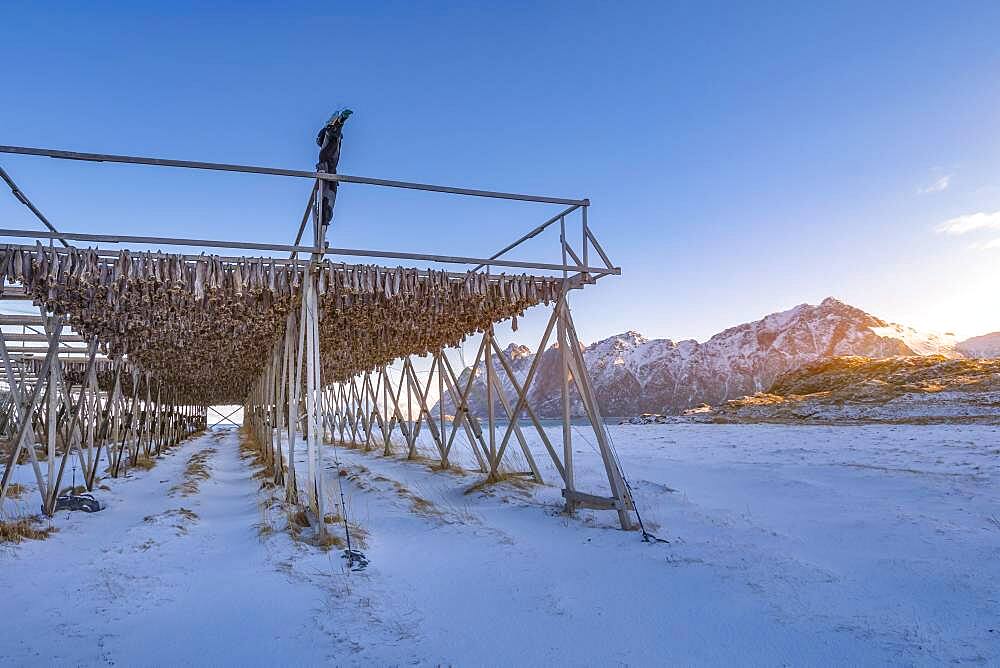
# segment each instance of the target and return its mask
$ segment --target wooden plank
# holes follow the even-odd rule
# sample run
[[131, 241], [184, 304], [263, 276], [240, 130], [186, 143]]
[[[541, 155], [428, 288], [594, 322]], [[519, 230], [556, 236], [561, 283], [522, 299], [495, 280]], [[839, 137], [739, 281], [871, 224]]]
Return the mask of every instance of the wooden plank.
[[0, 236], [5, 237], [46, 239], [51, 238], [64, 238], [69, 240], [132, 244], [244, 249], [290, 253], [296, 252], [326, 255], [403, 259], [451, 264], [464, 264], [559, 271], [572, 271], [619, 274], [621, 269], [609, 270], [605, 268], [561, 264], [417, 253], [376, 250], [326, 247], [310, 247], [250, 242], [234, 242], [221, 240], [125, 235], [110, 235], [83, 233], [54, 233], [32, 230], [1, 228]]
[[583, 507], [600, 510], [624, 510], [624, 503], [620, 500], [608, 497], [603, 497], [567, 489], [562, 489], [562, 496], [576, 507]]
[[[42, 334], [4, 331], [0, 333], [6, 341], [11, 342], [15, 341], [26, 342], [48, 342], [48, 337]], [[72, 342], [77, 342], [86, 343], [87, 341], [84, 337], [77, 335], [60, 336], [60, 344]], [[74, 350], [84, 350], [84, 348], [74, 348]]]
[[445, 186], [340, 174], [234, 164], [178, 160], [124, 155], [75, 152], [51, 149], [0, 145], [0, 153], [41, 156], [53, 158], [97, 162], [107, 162], [246, 173], [316, 179], [333, 182], [351, 183], [482, 197], [544, 203], [585, 206], [590, 204], [589, 199], [574, 199], [531, 195]]

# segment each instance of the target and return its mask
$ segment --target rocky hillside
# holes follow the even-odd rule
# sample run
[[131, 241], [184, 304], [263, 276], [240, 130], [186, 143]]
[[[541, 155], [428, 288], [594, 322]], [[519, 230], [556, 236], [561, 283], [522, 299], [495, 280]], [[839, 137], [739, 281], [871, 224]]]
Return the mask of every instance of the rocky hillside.
[[[758, 393], [770, 387], [779, 376], [814, 361], [839, 356], [861, 356], [873, 358], [935, 354], [950, 358], [961, 357], [953, 337], [929, 335], [883, 320], [830, 297], [817, 305], [806, 304], [725, 330], [701, 343], [693, 340], [647, 339], [633, 330], [586, 346], [584, 356], [602, 410], [606, 416], [627, 416], [646, 412], [675, 414], [701, 403], [718, 405], [732, 398]], [[542, 417], [556, 417], [560, 411], [559, 353], [554, 347], [544, 351], [530, 395], [533, 405]], [[526, 346], [511, 345], [505, 355], [521, 383], [535, 356]], [[485, 414], [484, 367], [481, 363], [471, 409]], [[497, 360], [498, 376], [510, 397], [514, 394]], [[574, 397], [573, 414], [581, 414], [580, 402]], [[446, 400], [446, 410], [453, 413], [454, 407]], [[504, 414], [497, 404], [498, 415]]]
[[963, 341], [957, 345], [957, 350], [965, 356], [971, 358], [996, 358], [1000, 357], [1000, 332], [995, 332], [975, 337]]
[[863, 357], [839, 357], [817, 361], [780, 377], [769, 391], [729, 401], [710, 411], [700, 411], [689, 416], [696, 421], [728, 422], [733, 421], [875, 421], [879, 422], [1000, 421], [1000, 359], [954, 359], [936, 355], [874, 359]]

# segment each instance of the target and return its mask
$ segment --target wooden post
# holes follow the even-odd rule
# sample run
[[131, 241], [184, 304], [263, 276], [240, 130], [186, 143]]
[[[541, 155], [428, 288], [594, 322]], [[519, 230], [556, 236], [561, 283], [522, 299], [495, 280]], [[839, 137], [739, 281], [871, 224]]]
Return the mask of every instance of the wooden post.
[[[565, 490], [571, 493], [575, 491], [570, 410], [569, 375], [569, 361], [567, 339], [565, 329], [565, 323], [562, 312], [562, 307], [565, 302], [565, 295], [556, 306], [559, 313], [557, 323], [557, 336], [560, 353], [561, 377], [561, 401], [562, 415], [563, 457]], [[565, 510], [569, 514], [574, 514], [575, 504], [571, 494], [566, 496]]]
[[288, 476], [286, 484], [286, 499], [289, 503], [298, 504], [298, 494], [295, 453], [295, 445], [298, 421], [299, 392], [301, 385], [300, 365], [297, 360], [296, 353], [296, 338], [297, 329], [295, 321], [295, 310], [289, 312], [286, 322], [285, 339], [286, 362], [288, 387], [287, 391], [288, 409], [287, 433], [288, 447]]
[[[50, 493], [55, 484], [56, 468], [56, 446], [58, 395], [58, 375], [57, 370], [58, 356], [49, 369], [48, 380], [48, 397], [46, 419], [48, 484]], [[47, 504], [46, 511], [50, 515], [52, 511]]]
[[563, 314], [566, 324], [566, 332], [572, 354], [571, 362], [575, 368], [574, 377], [592, 427], [596, 436], [611, 490], [611, 497], [619, 516], [622, 529], [627, 530], [632, 529], [631, 514], [633, 504], [624, 481], [616, 456], [611, 446], [609, 437], [588, 377], [584, 360], [576, 334], [568, 303], [563, 303]]

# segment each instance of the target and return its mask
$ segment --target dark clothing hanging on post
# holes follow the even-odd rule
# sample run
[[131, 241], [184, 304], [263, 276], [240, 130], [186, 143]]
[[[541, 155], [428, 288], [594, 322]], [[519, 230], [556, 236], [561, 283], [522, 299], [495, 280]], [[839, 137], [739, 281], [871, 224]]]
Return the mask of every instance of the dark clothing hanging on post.
[[[317, 137], [317, 143], [320, 147], [319, 160], [316, 171], [334, 174], [337, 173], [337, 168], [340, 158], [343, 126], [348, 118], [353, 112], [349, 109], [344, 109], [333, 114], [327, 123], [320, 131]], [[338, 182], [323, 181], [321, 185], [323, 194], [322, 211], [322, 223], [325, 227], [331, 223], [338, 186]]]

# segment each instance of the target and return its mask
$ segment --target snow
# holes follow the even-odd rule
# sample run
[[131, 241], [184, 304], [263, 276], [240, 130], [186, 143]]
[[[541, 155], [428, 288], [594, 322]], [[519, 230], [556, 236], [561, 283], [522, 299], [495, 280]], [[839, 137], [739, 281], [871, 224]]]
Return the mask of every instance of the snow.
[[[554, 470], [533, 447], [549, 486], [518, 486], [508, 483], [465, 494], [476, 474], [433, 471], [428, 463], [327, 446], [324, 451], [331, 508], [343, 481], [350, 517], [370, 533], [365, 550], [372, 563], [365, 572], [346, 572], [338, 554], [293, 541], [283, 530], [261, 537], [257, 525], [278, 520], [248, 461], [238, 457], [236, 431], [216, 430], [173, 449], [150, 472], [135, 471], [99, 493], [110, 507], [97, 515], [59, 513], [55, 521], [61, 530], [45, 541], [0, 548], [1, 664], [254, 665], [376, 664], [533, 665], [774, 665], [996, 663], [1000, 661], [1000, 470], [1000, 427], [976, 425], [810, 426], [681, 424], [609, 427], [648, 527], [671, 543], [650, 545], [614, 528], [614, 513], [582, 510], [575, 519], [562, 515]], [[584, 491], [602, 491], [603, 469], [586, 431], [574, 430], [578, 485]], [[180, 483], [189, 457], [208, 448], [210, 475], [190, 497], [168, 491]], [[19, 466], [17, 478], [30, 485], [31, 471]], [[338, 477], [334, 455], [350, 475]]]
[[918, 355], [929, 355], [942, 354], [949, 357], [962, 357], [961, 353], [956, 348], [958, 342], [954, 335], [920, 331], [907, 326], [891, 323], [886, 326], [880, 327], [871, 327], [872, 332], [878, 336], [901, 341]]

